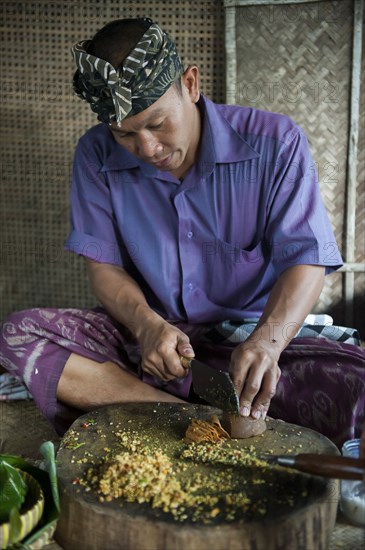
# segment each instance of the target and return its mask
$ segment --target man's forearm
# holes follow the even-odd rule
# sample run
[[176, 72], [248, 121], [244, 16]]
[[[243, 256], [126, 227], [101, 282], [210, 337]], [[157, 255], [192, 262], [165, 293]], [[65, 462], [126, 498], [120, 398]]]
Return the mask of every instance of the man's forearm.
[[194, 357], [194, 352], [187, 335], [178, 328], [172, 325], [150, 308], [139, 285], [121, 268], [107, 264], [100, 264], [87, 260], [87, 266], [88, 272], [94, 293], [111, 316], [128, 328], [139, 342], [141, 350], [141, 365], [143, 370], [166, 381], [185, 376], [186, 371], [181, 364], [179, 356]]
[[[178, 329], [170, 325], [150, 308], [138, 284], [121, 268], [108, 264], [101, 264], [87, 260], [87, 269], [94, 294], [109, 313], [113, 317], [129, 329], [139, 341], [141, 347], [142, 369], [166, 381], [187, 374], [180, 362], [178, 354], [190, 356], [194, 355], [187, 336]], [[72, 353], [63, 370], [57, 389], [57, 396], [60, 401], [87, 410], [99, 406], [112, 403], [122, 403], [128, 401], [148, 401], [181, 402], [179, 398], [145, 383], [132, 373], [107, 360], [101, 365], [97, 362]]]
[[141, 289], [138, 285], [128, 274], [124, 269], [108, 264], [101, 264], [87, 260], [86, 265], [93, 292], [105, 309], [118, 321], [125, 326], [138, 338], [144, 323], [148, 322], [153, 323], [163, 322], [162, 318], [150, 308]]
[[281, 353], [295, 335], [318, 298], [323, 287], [324, 277], [324, 268], [319, 266], [299, 265], [288, 269], [281, 275], [271, 292], [266, 306], [256, 328], [247, 340], [236, 347], [231, 356], [231, 370], [233, 381], [240, 399], [240, 409], [243, 416], [251, 415], [255, 418], [265, 418], [272, 398], [275, 393], [280, 374], [278, 362]]
[[305, 318], [316, 302], [322, 290], [324, 282], [325, 268], [321, 266], [303, 265], [297, 265], [284, 271], [271, 291], [268, 301], [256, 329], [248, 340], [259, 340], [269, 342], [272, 347], [276, 348], [279, 357], [281, 352], [295, 335], [301, 326]]

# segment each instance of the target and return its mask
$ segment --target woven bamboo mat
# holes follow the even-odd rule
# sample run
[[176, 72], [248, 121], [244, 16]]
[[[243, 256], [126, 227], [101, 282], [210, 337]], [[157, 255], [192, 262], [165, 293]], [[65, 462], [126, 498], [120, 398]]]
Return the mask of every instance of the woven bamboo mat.
[[333, 532], [328, 550], [362, 550], [365, 546], [365, 528], [354, 526], [348, 523], [348, 521], [339, 513], [335, 527]]

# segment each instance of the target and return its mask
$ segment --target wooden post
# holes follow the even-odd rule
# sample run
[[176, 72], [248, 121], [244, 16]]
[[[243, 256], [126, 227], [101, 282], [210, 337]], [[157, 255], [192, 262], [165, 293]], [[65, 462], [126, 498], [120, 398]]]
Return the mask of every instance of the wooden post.
[[[351, 84], [350, 115], [350, 122], [348, 146], [347, 169], [347, 187], [346, 222], [345, 253], [347, 262], [352, 264], [355, 260], [355, 240], [356, 218], [356, 194], [358, 150], [360, 97], [361, 69], [362, 45], [362, 28], [364, 0], [354, 0], [353, 53]], [[344, 289], [345, 307], [345, 324], [352, 327], [354, 314], [355, 275], [353, 271], [345, 273]]]
[[236, 11], [235, 7], [225, 9], [225, 41], [226, 63], [226, 104], [234, 104], [238, 101], [236, 99], [237, 79], [236, 56]]

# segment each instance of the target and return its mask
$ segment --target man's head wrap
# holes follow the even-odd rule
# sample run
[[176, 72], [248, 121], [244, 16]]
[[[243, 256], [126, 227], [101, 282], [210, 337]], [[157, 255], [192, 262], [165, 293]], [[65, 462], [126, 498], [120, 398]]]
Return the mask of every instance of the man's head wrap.
[[118, 126], [125, 117], [134, 115], [146, 109], [162, 96], [181, 75], [183, 71], [183, 66], [173, 41], [158, 25], [149, 20], [151, 24], [134, 48], [124, 60], [121, 66], [116, 69], [108, 62], [86, 52], [92, 40], [84, 40], [74, 45], [71, 50], [75, 61], [78, 68], [74, 76], [73, 82], [74, 90], [78, 96], [90, 103], [92, 110], [97, 114], [100, 121], [108, 123], [117, 120]]

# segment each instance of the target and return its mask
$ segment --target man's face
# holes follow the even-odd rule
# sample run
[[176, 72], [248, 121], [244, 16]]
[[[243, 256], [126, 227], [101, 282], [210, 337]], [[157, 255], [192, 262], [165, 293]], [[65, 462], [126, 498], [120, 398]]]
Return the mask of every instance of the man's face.
[[155, 166], [159, 169], [169, 171], [178, 177], [183, 177], [186, 172], [195, 161], [199, 143], [201, 127], [199, 110], [196, 105], [199, 95], [196, 67], [189, 67], [182, 77], [182, 93], [174, 85], [150, 107], [134, 116], [124, 119], [120, 128], [115, 121], [109, 126], [116, 141], [138, 158]]

